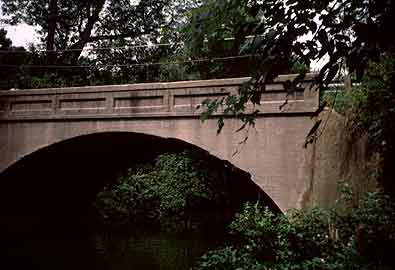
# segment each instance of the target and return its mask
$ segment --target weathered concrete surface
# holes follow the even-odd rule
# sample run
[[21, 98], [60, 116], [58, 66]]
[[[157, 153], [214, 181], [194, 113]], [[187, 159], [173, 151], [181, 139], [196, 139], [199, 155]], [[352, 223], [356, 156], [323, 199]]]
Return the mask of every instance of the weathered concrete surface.
[[[229, 117], [221, 134], [216, 136], [217, 123], [215, 119], [202, 123], [199, 118], [200, 109], [196, 108], [205, 98], [220, 98], [237, 92], [239, 85], [248, 78], [170, 83], [161, 83], [111, 86], [14, 91], [0, 93], [0, 173], [19, 160], [43, 147], [68, 139], [82, 135], [104, 132], [115, 132], [120, 131], [133, 132], [183, 140], [208, 151], [219, 158], [228, 160], [236, 166], [251, 173], [253, 179], [278, 205], [283, 210], [302, 206], [303, 197], [309, 186], [310, 153], [303, 148], [305, 137], [313, 123], [309, 116], [318, 107], [318, 91], [310, 87], [310, 80], [303, 83], [300, 90], [290, 95], [288, 103], [281, 111], [279, 107], [284, 101], [286, 93], [281, 82], [292, 77], [283, 76], [278, 79], [278, 83], [270, 86], [262, 96], [261, 111], [256, 123], [256, 128], [249, 131], [249, 140], [242, 147], [238, 143], [244, 139], [245, 133], [234, 133], [240, 126], [240, 122]], [[232, 155], [236, 150], [240, 150], [237, 155]]]
[[310, 167], [310, 179], [309, 188], [305, 195], [302, 206], [305, 208], [309, 208], [317, 206], [326, 207], [331, 207], [340, 196], [339, 183], [346, 183], [352, 188], [356, 202], [368, 191], [373, 191], [378, 186], [371, 174], [373, 169], [380, 168], [378, 157], [369, 152], [368, 145], [368, 137], [366, 133], [352, 131], [346, 117], [338, 113], [332, 109], [327, 108], [318, 116], [325, 124], [320, 127], [318, 132], [319, 136], [314, 142], [308, 146], [309, 155], [312, 159]]

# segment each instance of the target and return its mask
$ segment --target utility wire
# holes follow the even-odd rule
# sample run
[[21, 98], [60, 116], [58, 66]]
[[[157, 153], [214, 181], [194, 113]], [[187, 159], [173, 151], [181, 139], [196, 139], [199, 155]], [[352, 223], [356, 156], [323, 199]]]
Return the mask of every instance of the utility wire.
[[158, 44], [137, 45], [129, 45], [117, 47], [96, 47], [98, 48], [89, 47], [81, 49], [74, 49], [54, 50], [37, 50], [33, 52], [32, 51], [22, 50], [0, 50], [0, 53], [4, 54], [9, 53], [32, 53], [37, 52], [44, 53], [42, 52], [53, 53], [76, 52], [83, 51], [103, 51], [107, 50], [126, 49], [142, 48], [163, 47], [168, 47], [176, 44], [166, 43], [160, 43]]
[[[111, 47], [89, 47], [81, 49], [74, 49], [52, 50], [35, 50], [34, 52], [25, 50], [0, 50], [0, 54], [15, 53], [25, 53], [25, 54], [37, 52], [43, 53], [47, 52], [48, 53], [59, 53], [70, 52], [89, 51], [103, 51], [107, 50], [128, 49], [142, 48], [163, 47], [169, 47], [173, 45], [179, 44], [181, 43], [160, 43], [156, 44], [134, 45], [117, 46]], [[236, 39], [232, 37], [230, 38], [224, 38], [223, 41], [231, 41]], [[255, 37], [257, 37], [252, 35], [251, 36], [247, 36], [244, 38], [248, 39], [251, 39]], [[257, 35], [260, 36], [262, 35]]]
[[188, 60], [169, 62], [162, 62], [144, 63], [128, 64], [106, 65], [1, 65], [0, 63], [0, 67], [19, 68], [17, 67], [34, 68], [56, 68], [54, 69], [61, 68], [99, 68], [122, 67], [128, 67], [149, 66], [172, 65], [182, 64], [189, 63], [197, 63], [214, 61], [218, 61], [236, 59], [243, 59], [252, 57], [257, 55], [249, 54], [247, 55], [233, 56], [225, 57], [207, 58]]

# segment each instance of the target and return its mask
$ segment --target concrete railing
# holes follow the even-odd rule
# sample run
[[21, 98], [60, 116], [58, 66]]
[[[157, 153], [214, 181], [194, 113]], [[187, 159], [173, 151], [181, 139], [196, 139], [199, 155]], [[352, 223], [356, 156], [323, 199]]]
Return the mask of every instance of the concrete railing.
[[[249, 80], [249, 78], [234, 78], [232, 79], [222, 79], [198, 81], [185, 81], [179, 82], [100, 86], [25, 90], [5, 91], [0, 92], [0, 121], [46, 120], [67, 119], [83, 119], [165, 117], [197, 117], [202, 111], [199, 105], [207, 98], [221, 98], [233, 94], [237, 94], [241, 84]], [[266, 90], [262, 95], [261, 105], [254, 108], [259, 110], [261, 114], [308, 113], [315, 111], [318, 105], [319, 94], [315, 87], [311, 87], [312, 83], [312, 75], [307, 76], [305, 81], [300, 86], [299, 90], [289, 93], [284, 89], [283, 82], [294, 79], [295, 75], [282, 75], [277, 78], [274, 84], [267, 85]], [[280, 109], [287, 97], [288, 103]]]

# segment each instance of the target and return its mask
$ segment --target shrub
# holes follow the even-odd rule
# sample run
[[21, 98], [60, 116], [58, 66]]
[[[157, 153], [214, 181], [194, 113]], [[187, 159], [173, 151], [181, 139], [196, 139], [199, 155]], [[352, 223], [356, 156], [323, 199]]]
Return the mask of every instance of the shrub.
[[207, 164], [194, 153], [185, 151], [181, 153], [166, 153], [158, 156], [154, 165], [138, 165], [129, 169], [125, 174], [121, 176], [115, 185], [105, 187], [103, 191], [98, 194], [95, 204], [104, 222], [108, 224], [126, 224], [143, 222], [147, 220], [165, 225], [183, 224], [185, 228], [191, 225], [192, 218], [199, 213], [199, 209], [205, 208], [215, 211], [218, 206], [227, 200], [229, 196], [222, 182], [207, 168]]
[[230, 232], [233, 237], [230, 245], [218, 250], [212, 251], [202, 257], [198, 265], [198, 269], [203, 270], [235, 269], [239, 270], [256, 269], [287, 270], [292, 269], [314, 270], [335, 269], [394, 269], [395, 265], [391, 257], [395, 246], [395, 205], [392, 199], [380, 192], [367, 194], [361, 201], [358, 207], [345, 208], [347, 201], [339, 202], [337, 206], [332, 209], [315, 208], [307, 211], [301, 210], [293, 210], [284, 215], [275, 215], [258, 204], [246, 204], [243, 210], [230, 225]]

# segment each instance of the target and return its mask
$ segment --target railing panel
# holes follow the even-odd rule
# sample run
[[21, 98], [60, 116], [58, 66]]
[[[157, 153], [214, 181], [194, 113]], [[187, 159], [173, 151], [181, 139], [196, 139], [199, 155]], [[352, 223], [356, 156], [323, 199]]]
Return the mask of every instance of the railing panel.
[[[113, 118], [120, 117], [124, 118], [155, 117], [198, 117], [202, 110], [201, 105], [204, 100], [225, 98], [229, 95], [238, 93], [240, 86], [250, 78], [235, 78], [216, 80], [175, 82], [171, 83], [158, 83], [126, 85], [82, 87], [47, 89], [7, 91], [0, 92], [0, 121], [68, 119]], [[260, 105], [254, 106], [247, 104], [247, 111], [259, 110], [259, 114], [308, 113], [315, 111], [318, 105], [318, 91], [311, 87], [311, 78], [300, 84], [299, 90], [289, 93], [284, 89], [283, 82], [292, 79], [294, 75], [279, 76], [274, 84], [268, 85], [262, 95]]]

